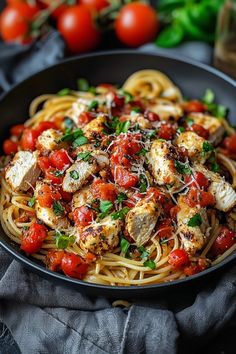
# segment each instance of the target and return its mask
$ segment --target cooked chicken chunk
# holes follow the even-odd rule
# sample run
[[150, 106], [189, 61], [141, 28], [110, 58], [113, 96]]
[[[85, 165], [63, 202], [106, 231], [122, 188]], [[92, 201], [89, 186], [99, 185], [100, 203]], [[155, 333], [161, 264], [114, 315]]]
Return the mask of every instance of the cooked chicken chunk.
[[69, 221], [65, 215], [60, 216], [56, 215], [53, 209], [54, 208], [42, 207], [40, 206], [37, 200], [37, 196], [39, 195], [41, 187], [48, 182], [38, 181], [36, 184], [35, 194], [36, 200], [35, 206], [36, 214], [37, 218], [42, 221], [48, 226], [53, 229], [65, 229], [69, 227], [70, 225]]
[[154, 200], [142, 200], [137, 203], [135, 207], [130, 210], [127, 214], [125, 219], [126, 229], [128, 233], [136, 243], [139, 246], [143, 245], [149, 240], [157, 222], [158, 218], [160, 214], [160, 209], [157, 204]]
[[49, 151], [59, 149], [66, 144], [62, 143], [64, 142], [59, 142], [63, 134], [59, 131], [54, 129], [47, 129], [49, 130], [45, 130], [38, 138], [37, 143], [37, 148], [39, 148], [41, 150], [45, 150]]
[[96, 161], [93, 157], [89, 157], [91, 158], [87, 161], [80, 160], [71, 165], [66, 171], [65, 178], [64, 176], [62, 187], [64, 191], [68, 192], [73, 193], [80, 189], [83, 185], [87, 184], [91, 175], [96, 173], [99, 170], [98, 165]]
[[195, 164], [194, 167], [195, 170], [203, 173], [211, 182], [210, 186], [208, 190], [210, 192], [214, 195], [216, 201], [215, 208], [216, 208], [221, 211], [227, 212], [228, 211], [236, 205], [236, 193], [231, 185], [227, 182], [217, 173], [215, 173], [209, 170], [203, 166], [199, 164]]
[[210, 142], [215, 145], [219, 144], [222, 139], [223, 135], [225, 131], [224, 125], [222, 124], [221, 120], [215, 117], [206, 114], [200, 113], [190, 113], [189, 118], [193, 119], [196, 124], [202, 125], [205, 129], [209, 130], [209, 135], [210, 133], [209, 140]]
[[79, 153], [83, 153], [87, 152], [91, 153], [91, 156], [95, 158], [98, 164], [99, 168], [103, 169], [104, 168], [109, 165], [109, 158], [108, 154], [105, 151], [98, 149], [97, 150], [93, 144], [85, 144], [85, 145], [78, 147], [76, 150], [77, 156]]
[[130, 122], [132, 127], [136, 125], [138, 125], [141, 130], [147, 129], [151, 129], [152, 127], [152, 126], [149, 120], [145, 118], [144, 117], [144, 116], [139, 113], [135, 114], [126, 115], [122, 116], [122, 118]]
[[151, 105], [149, 109], [153, 112], [157, 114], [160, 118], [162, 120], [167, 120], [167, 121], [171, 118], [177, 121], [183, 116], [183, 110], [180, 105], [176, 104], [164, 99], [159, 99], [154, 103], [156, 104]]
[[[190, 208], [184, 201], [184, 196], [180, 196], [178, 199], [178, 205], [180, 209], [177, 215], [177, 219], [178, 225], [177, 234], [180, 236], [182, 244], [185, 250], [189, 253], [194, 255], [198, 251], [203, 247], [207, 239], [209, 231], [209, 225], [205, 208], [195, 207]], [[188, 224], [190, 219], [197, 215], [199, 213], [201, 220], [201, 226], [189, 226]]]
[[80, 239], [80, 244], [81, 248], [85, 249], [93, 253], [97, 254], [101, 254], [107, 251], [111, 251], [118, 245], [119, 241], [119, 233], [121, 230], [121, 226], [122, 224], [120, 220], [113, 220], [110, 215], [100, 222], [97, 222], [85, 227], [81, 234]]
[[172, 145], [171, 143], [164, 141], [159, 140], [155, 140], [152, 144], [150, 151], [147, 156], [149, 163], [148, 167], [158, 185], [164, 185], [168, 184], [173, 186], [173, 190], [179, 188], [181, 184], [181, 175], [176, 171], [175, 166], [175, 160], [178, 160], [178, 152], [177, 148]]
[[90, 186], [86, 186], [81, 189], [73, 195], [72, 203], [72, 207], [73, 209], [78, 208], [84, 205], [89, 204], [91, 203], [94, 198], [92, 193], [91, 190]]
[[207, 141], [206, 140], [195, 133], [191, 131], [187, 131], [182, 133], [177, 137], [176, 142], [177, 146], [181, 148], [185, 148], [187, 150], [188, 156], [192, 161], [196, 160], [202, 163], [206, 161], [210, 154], [210, 152], [204, 152], [203, 154], [203, 143]]
[[104, 124], [107, 120], [106, 116], [102, 114], [101, 114], [96, 118], [94, 119], [85, 126], [83, 130], [84, 132], [84, 134], [87, 138], [92, 140], [98, 136], [101, 136], [103, 133], [104, 128]]
[[6, 168], [5, 177], [7, 182], [14, 191], [21, 191], [25, 192], [32, 186], [34, 186], [39, 176], [41, 171], [37, 165], [37, 152], [22, 151], [18, 151], [15, 155], [13, 159], [10, 163]]

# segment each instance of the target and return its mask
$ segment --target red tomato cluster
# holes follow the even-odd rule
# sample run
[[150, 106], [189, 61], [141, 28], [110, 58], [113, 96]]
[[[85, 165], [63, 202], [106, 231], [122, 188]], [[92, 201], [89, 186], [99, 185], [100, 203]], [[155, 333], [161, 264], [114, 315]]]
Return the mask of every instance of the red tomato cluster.
[[21, 244], [21, 249], [30, 254], [35, 253], [42, 247], [43, 242], [47, 236], [47, 230], [45, 226], [35, 222], [31, 225], [29, 229], [24, 232]]
[[91, 187], [91, 190], [93, 195], [95, 199], [108, 200], [114, 202], [117, 196], [117, 191], [114, 185], [110, 184], [111, 183], [104, 182], [100, 179], [96, 179], [93, 183]]
[[[101, 41], [102, 37], [102, 32], [107, 29], [97, 25], [107, 16], [102, 10], [110, 7], [110, 18], [114, 23], [114, 30], [118, 39], [127, 46], [136, 47], [154, 39], [159, 29], [159, 23], [156, 11], [150, 5], [140, 2], [131, 3], [122, 6], [114, 21], [114, 15], [115, 11], [108, 0], [76, 0], [72, 3], [68, 0], [62, 4], [60, 0], [36, 0], [34, 4], [26, 0], [8, 0], [7, 5], [1, 14], [0, 27], [0, 34], [3, 40], [7, 42], [17, 42], [22, 44], [26, 44], [31, 42], [39, 35], [44, 23], [50, 21], [51, 17], [53, 23], [64, 39], [70, 52], [75, 53], [79, 53], [89, 51], [97, 47]], [[42, 22], [42, 11], [48, 11], [48, 15]], [[37, 31], [31, 29], [36, 27]]]

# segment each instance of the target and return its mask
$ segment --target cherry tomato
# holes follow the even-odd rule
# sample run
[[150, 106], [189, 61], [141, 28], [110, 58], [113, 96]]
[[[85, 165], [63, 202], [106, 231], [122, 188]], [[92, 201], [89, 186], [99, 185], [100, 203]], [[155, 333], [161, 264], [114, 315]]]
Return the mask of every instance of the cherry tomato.
[[215, 256], [217, 256], [224, 253], [224, 252], [236, 243], [236, 233], [224, 226], [222, 226], [220, 232], [218, 236], [214, 242], [209, 253]]
[[46, 170], [45, 175], [46, 179], [50, 180], [53, 184], [59, 185], [62, 184], [63, 180], [63, 175], [61, 175], [61, 171], [55, 168], [51, 167], [50, 168]]
[[212, 194], [212, 193], [200, 190], [199, 190], [196, 188], [191, 188], [186, 196], [185, 200], [187, 204], [191, 207], [193, 207], [197, 205], [198, 204], [202, 207], [213, 206], [215, 203], [215, 198]]
[[[189, 175], [185, 178], [185, 182], [188, 183], [189, 183], [188, 186], [190, 187], [194, 187], [198, 188], [199, 187], [205, 190], [209, 187], [210, 181], [206, 178], [204, 174], [200, 172], [196, 172], [193, 177]], [[190, 183], [189, 182], [192, 180], [192, 182]]]
[[76, 208], [73, 212], [73, 218], [76, 226], [79, 226], [84, 227], [90, 224], [94, 219], [96, 215], [94, 210], [91, 209], [86, 206], [82, 206], [78, 208]]
[[80, 4], [86, 5], [88, 7], [92, 10], [99, 12], [110, 5], [109, 1], [105, 0], [80, 0]]
[[41, 121], [35, 129], [37, 131], [38, 135], [38, 136], [42, 134], [45, 131], [49, 129], [56, 129], [56, 124], [53, 122], [47, 121], [43, 121], [42, 123]]
[[207, 140], [209, 137], [209, 130], [206, 129], [202, 126], [198, 124], [193, 124], [190, 129], [190, 130], [195, 132], [197, 134], [203, 138]]
[[187, 113], [195, 112], [197, 113], [201, 113], [206, 111], [206, 106], [202, 103], [196, 100], [191, 100], [193, 101], [186, 102], [184, 105], [184, 111]]
[[23, 133], [21, 139], [21, 146], [23, 150], [27, 150], [34, 151], [36, 148], [36, 142], [39, 135], [37, 131], [35, 129], [27, 128], [23, 131]]
[[58, 191], [47, 184], [44, 184], [40, 189], [38, 192], [37, 200], [41, 207], [46, 207], [50, 208], [55, 200], [57, 200], [56, 201], [61, 199], [61, 195]]
[[190, 276], [198, 273], [206, 269], [208, 265], [208, 264], [207, 260], [203, 258], [199, 258], [196, 263], [191, 264], [185, 267], [184, 270], [183, 269], [185, 275]]
[[30, 254], [35, 253], [42, 247], [43, 242], [47, 236], [47, 230], [45, 226], [37, 223], [36, 222], [32, 224], [28, 230], [24, 232], [21, 244], [21, 249]]
[[83, 279], [87, 272], [88, 268], [88, 266], [79, 256], [72, 253], [65, 252], [65, 253], [62, 259], [61, 266], [62, 271], [68, 276], [71, 277], [79, 279]]
[[144, 117], [147, 119], [151, 122], [161, 121], [160, 120], [160, 119], [159, 115], [153, 112], [146, 110], [144, 113]]
[[96, 261], [96, 256], [90, 252], [88, 252], [85, 257], [85, 261], [88, 263], [92, 263], [92, 262]]
[[189, 257], [187, 253], [184, 249], [176, 249], [172, 251], [171, 251], [169, 255], [168, 263], [174, 267], [172, 268], [178, 269], [189, 264]]
[[112, 201], [114, 202], [117, 196], [117, 191], [115, 186], [109, 183], [103, 182], [102, 180], [98, 179], [96, 179], [93, 183], [91, 187], [91, 190], [93, 195], [95, 199], [99, 199]]
[[38, 164], [41, 170], [45, 173], [47, 169], [48, 170], [51, 166], [52, 167], [49, 157], [39, 157], [38, 160]]
[[226, 148], [230, 153], [235, 154], [236, 154], [236, 134], [225, 138], [223, 143]]
[[177, 205], [173, 206], [170, 210], [170, 215], [172, 219], [177, 219], [177, 215], [180, 210], [180, 207]]
[[59, 18], [58, 23], [58, 29], [61, 34], [65, 40], [70, 51], [74, 53], [80, 53], [88, 51], [93, 49], [99, 44], [100, 40], [100, 33], [93, 22], [92, 15], [90, 11], [86, 6], [82, 5], [72, 6], [65, 11]]
[[137, 175], [135, 175], [124, 168], [125, 167], [120, 166], [116, 166], [116, 167], [113, 173], [114, 173], [114, 178], [117, 184], [118, 182], [119, 186], [126, 188], [130, 188], [135, 186], [138, 183], [139, 179]]
[[66, 168], [70, 166], [71, 162], [68, 154], [66, 150], [64, 149], [60, 149], [62, 150], [58, 150], [51, 153], [50, 157], [50, 161], [53, 166], [59, 170], [63, 170]]
[[149, 187], [147, 191], [147, 196], [149, 197], [153, 197], [159, 202], [163, 204], [166, 200], [166, 197], [162, 191], [157, 188], [153, 187]]
[[134, 2], [123, 6], [115, 22], [115, 31], [117, 36], [120, 41], [127, 45], [131, 47], [137, 47], [153, 40], [157, 34], [159, 27], [159, 23], [156, 12], [150, 5], [138, 2]]
[[18, 125], [12, 126], [10, 130], [11, 135], [19, 137], [23, 132], [25, 128], [26, 127], [22, 124], [20, 124]]
[[30, 24], [35, 16], [40, 9], [36, 6], [30, 5], [26, 3], [20, 3], [9, 6], [5, 7], [1, 14], [0, 25], [0, 34], [4, 41], [9, 42], [13, 41], [24, 42], [25, 39], [30, 38], [29, 34], [30, 28]]
[[158, 135], [159, 133], [159, 138], [167, 140], [169, 140], [173, 139], [173, 138], [176, 133], [176, 129], [175, 129], [169, 124], [162, 124], [159, 130]]
[[170, 219], [165, 219], [160, 222], [157, 228], [157, 236], [160, 238], [167, 238], [171, 237], [172, 232], [172, 228], [171, 221]]
[[59, 190], [62, 198], [65, 202], [70, 202], [72, 200], [73, 196], [73, 194], [68, 192], [65, 192], [62, 188]]
[[64, 251], [56, 251], [52, 250], [47, 253], [46, 260], [46, 264], [47, 268], [51, 270], [52, 271], [57, 271], [61, 270], [61, 265], [62, 259], [65, 253]]
[[[48, 9], [50, 12], [52, 8], [52, 4], [55, 9], [51, 12], [51, 16], [55, 19], [58, 19], [70, 6], [70, 1], [64, 1], [63, 5], [61, 2], [61, 0], [53, 0], [55, 1], [49, 0], [40, 0], [39, 2], [43, 9]], [[80, 1], [75, 1], [75, 5], [76, 4]]]
[[9, 139], [6, 139], [3, 143], [3, 150], [5, 155], [9, 155], [13, 153], [16, 153], [18, 150], [18, 144], [15, 142]]
[[94, 119], [93, 113], [91, 112], [82, 112], [79, 117], [78, 120], [78, 124], [81, 125], [85, 125], [89, 123], [90, 121]]

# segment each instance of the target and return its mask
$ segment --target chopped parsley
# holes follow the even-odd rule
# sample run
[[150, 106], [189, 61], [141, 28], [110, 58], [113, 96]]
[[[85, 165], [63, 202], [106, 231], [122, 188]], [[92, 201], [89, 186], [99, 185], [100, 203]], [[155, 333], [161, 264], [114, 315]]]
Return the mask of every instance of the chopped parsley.
[[215, 103], [215, 96], [214, 92], [211, 89], [207, 89], [202, 99], [203, 103], [205, 103], [207, 106], [208, 111], [214, 116], [218, 118], [226, 118], [228, 113], [228, 108], [222, 105], [219, 105]]
[[144, 155], [149, 151], [144, 148], [141, 149], [141, 150], [136, 153], [136, 155], [141, 156], [139, 155]]
[[91, 152], [82, 152], [77, 155], [79, 159], [83, 160], [84, 161], [89, 161], [91, 157], [92, 157]]
[[115, 131], [116, 135], [118, 135], [122, 133], [127, 133], [130, 127], [130, 121], [125, 121], [123, 122], [119, 121], [116, 126], [116, 130]]
[[61, 232], [56, 232], [56, 245], [58, 249], [66, 249], [67, 247], [75, 242], [75, 238], [76, 237], [72, 236], [71, 237]]
[[75, 124], [73, 120], [69, 117], [65, 117], [64, 122], [65, 126], [68, 130], [72, 130], [75, 126]]
[[211, 171], [218, 173], [220, 172], [220, 165], [218, 163], [214, 162], [211, 164]]
[[93, 100], [89, 105], [88, 107], [88, 111], [92, 111], [93, 109], [97, 109], [99, 105], [99, 102], [97, 100]]
[[121, 95], [125, 97], [125, 104], [132, 102], [134, 100], [134, 96], [128, 92], [123, 90], [119, 90], [118, 94], [119, 93]]
[[130, 245], [130, 244], [125, 238], [121, 238], [120, 243], [120, 247], [123, 254], [126, 255], [129, 249]]
[[150, 130], [146, 133], [146, 137], [150, 139], [156, 137], [156, 130]]
[[190, 118], [186, 118], [186, 122], [188, 126], [189, 127], [190, 127], [194, 124], [194, 120]]
[[60, 177], [64, 175], [64, 172], [60, 170], [53, 170], [52, 174], [53, 172], [53, 176], [54, 174], [56, 177]]
[[205, 156], [207, 152], [211, 152], [214, 151], [214, 146], [213, 148], [212, 144], [207, 141], [204, 141], [202, 147], [202, 155]]
[[131, 111], [131, 116], [133, 114], [140, 113], [141, 112], [141, 108], [139, 107], [133, 107]]
[[71, 91], [69, 88], [65, 88], [61, 90], [57, 93], [57, 95], [62, 97], [63, 96], [69, 95]]
[[185, 132], [185, 128], [181, 126], [177, 129], [177, 132], [181, 133]]
[[184, 163], [181, 162], [177, 160], [175, 160], [174, 163], [176, 170], [181, 174], [185, 174], [189, 175], [192, 174], [192, 171], [188, 162]]
[[147, 259], [149, 256], [149, 252], [142, 246], [141, 245], [138, 249], [139, 253], [140, 251], [141, 257], [140, 255], [141, 259]]
[[73, 170], [71, 171], [70, 172], [70, 177], [75, 180], [78, 180], [79, 179], [79, 175], [78, 171], [74, 170]]
[[28, 202], [28, 206], [32, 208], [35, 204], [36, 200], [35, 196], [34, 198], [33, 196]]
[[123, 202], [123, 201], [128, 199], [128, 197], [124, 192], [123, 194], [122, 192], [118, 194], [117, 197], [116, 201], [119, 203]]
[[202, 99], [202, 102], [206, 104], [210, 104], [214, 102], [215, 98], [215, 94], [211, 89], [207, 89], [205, 92], [205, 93]]
[[85, 91], [85, 92], [89, 90], [89, 85], [88, 81], [84, 78], [79, 78], [77, 81], [77, 86], [79, 91]]
[[147, 177], [143, 174], [140, 174], [139, 180], [139, 184], [138, 186], [141, 193], [145, 193], [147, 189], [148, 183]]
[[143, 263], [144, 266], [149, 268], [153, 270], [156, 269], [156, 263], [152, 260], [150, 259], [146, 261]]
[[88, 140], [85, 136], [81, 136], [79, 137], [74, 140], [72, 144], [75, 149], [76, 147], [81, 146], [87, 143], [88, 141]]
[[112, 219], [115, 220], [119, 219], [124, 220], [125, 217], [128, 212], [129, 212], [130, 208], [128, 207], [124, 207], [124, 208], [116, 212], [111, 215]]
[[63, 216], [65, 214], [65, 210], [61, 203], [58, 201], [54, 201], [53, 204], [53, 210], [56, 216]]
[[191, 218], [189, 220], [187, 225], [191, 227], [193, 227], [200, 226], [202, 223], [202, 219], [201, 215], [197, 213], [198, 214], [196, 214]]
[[108, 215], [110, 211], [113, 207], [113, 203], [111, 201], [107, 200], [101, 200], [100, 203], [99, 208], [101, 212], [98, 216], [100, 220], [104, 218]]
[[81, 129], [77, 129], [73, 130], [74, 131], [68, 129], [64, 135], [60, 138], [59, 142], [64, 142], [73, 141], [78, 138], [78, 137], [83, 136], [83, 131]]

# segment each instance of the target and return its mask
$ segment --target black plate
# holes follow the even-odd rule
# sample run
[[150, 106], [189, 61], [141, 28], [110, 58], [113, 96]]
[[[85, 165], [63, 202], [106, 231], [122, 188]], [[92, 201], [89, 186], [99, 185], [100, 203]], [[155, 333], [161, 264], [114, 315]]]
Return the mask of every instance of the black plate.
[[[235, 124], [236, 110], [236, 82], [218, 71], [207, 66], [188, 60], [183, 60], [177, 57], [169, 57], [133, 51], [113, 51], [86, 55], [70, 59], [53, 66], [34, 75], [14, 87], [11, 91], [1, 98], [0, 105], [0, 120], [1, 142], [7, 135], [10, 127], [15, 124], [22, 123], [28, 118], [28, 108], [31, 101], [37, 96], [44, 93], [54, 93], [65, 87], [76, 89], [76, 80], [81, 77], [87, 78], [92, 85], [107, 82], [122, 84], [129, 75], [138, 70], [145, 69], [156, 69], [164, 72], [180, 87], [186, 97], [197, 98], [202, 96], [206, 88], [211, 88], [216, 94], [218, 101], [230, 108], [230, 121]], [[129, 287], [115, 287], [92, 284], [77, 280], [49, 271], [36, 261], [26, 257], [8, 238], [0, 228], [0, 244], [13, 256], [29, 268], [47, 278], [66, 285], [75, 287], [81, 291], [91, 294], [112, 296], [117, 298], [157, 294], [163, 291], [171, 292], [173, 288], [182, 290], [184, 285], [191, 286], [202, 283], [210, 276], [214, 275], [219, 270], [236, 259], [236, 254], [231, 255], [220, 264], [194, 276], [182, 280], [142, 287], [133, 286]]]

